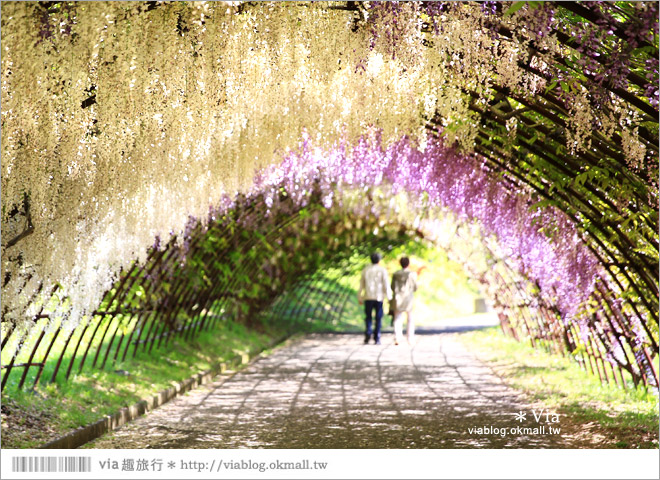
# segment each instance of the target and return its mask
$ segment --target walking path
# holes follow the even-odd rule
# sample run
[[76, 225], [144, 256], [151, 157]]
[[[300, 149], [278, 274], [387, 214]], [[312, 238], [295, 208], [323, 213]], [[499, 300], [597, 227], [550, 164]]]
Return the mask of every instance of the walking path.
[[[313, 334], [294, 341], [235, 374], [226, 374], [123, 427], [84, 446], [90, 448], [332, 448], [567, 448], [590, 447], [576, 440], [577, 426], [565, 422], [545, 423], [553, 418], [544, 414], [538, 418], [541, 409], [529, 404], [521, 393], [508, 387], [490, 368], [465, 349], [452, 333], [436, 329], [419, 330], [414, 346], [392, 344], [391, 334], [386, 334], [382, 345], [363, 345], [363, 334]], [[549, 426], [562, 432], [550, 432]]]

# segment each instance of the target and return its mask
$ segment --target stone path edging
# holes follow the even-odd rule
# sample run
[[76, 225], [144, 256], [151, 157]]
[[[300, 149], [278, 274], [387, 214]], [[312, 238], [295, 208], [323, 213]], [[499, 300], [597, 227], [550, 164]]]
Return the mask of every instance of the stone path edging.
[[441, 330], [420, 328], [414, 342], [395, 345], [391, 335], [384, 337], [381, 345], [364, 344], [362, 334], [331, 334], [311, 333], [274, 351], [231, 376], [222, 376], [87, 444], [82, 448], [101, 449], [350, 449], [524, 448], [591, 448], [592, 438], [581, 434], [587, 425], [573, 422], [563, 416], [550, 422], [525, 393], [509, 386], [460, 342], [457, 335]]
[[220, 363], [208, 370], [197, 374], [181, 382], [174, 386], [162, 391], [150, 398], [142, 400], [131, 406], [123, 408], [112, 415], [108, 415], [96, 422], [76, 429], [39, 447], [41, 449], [74, 449], [111, 431], [157, 408], [178, 396], [212, 380], [218, 375], [223, 373], [230, 367], [246, 366], [260, 356], [264, 351], [282, 344], [293, 336], [288, 334], [276, 339], [262, 349], [252, 354], [237, 355], [228, 361]]

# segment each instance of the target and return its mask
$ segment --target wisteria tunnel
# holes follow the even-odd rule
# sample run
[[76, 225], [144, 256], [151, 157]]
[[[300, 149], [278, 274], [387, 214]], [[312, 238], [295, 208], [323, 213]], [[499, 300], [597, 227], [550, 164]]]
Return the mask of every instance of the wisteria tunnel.
[[658, 389], [658, 2], [142, 2], [2, 2], [2, 389], [29, 389], [40, 384], [70, 382], [82, 371], [108, 368], [125, 358], [167, 347], [175, 338], [191, 339], [231, 317], [249, 325], [258, 318], [288, 318], [293, 329], [313, 313], [331, 323], [355, 295], [355, 287], [340, 281], [364, 267], [354, 259], [405, 244], [424, 244], [446, 251], [485, 292], [506, 334], [541, 349], [570, 357], [602, 382]]

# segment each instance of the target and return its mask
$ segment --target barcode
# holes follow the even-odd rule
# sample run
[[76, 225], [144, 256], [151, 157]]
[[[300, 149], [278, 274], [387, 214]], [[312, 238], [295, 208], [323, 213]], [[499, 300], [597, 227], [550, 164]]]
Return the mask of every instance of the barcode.
[[91, 472], [91, 457], [64, 457], [42, 456], [31, 456], [27, 457], [12, 457], [12, 472]]

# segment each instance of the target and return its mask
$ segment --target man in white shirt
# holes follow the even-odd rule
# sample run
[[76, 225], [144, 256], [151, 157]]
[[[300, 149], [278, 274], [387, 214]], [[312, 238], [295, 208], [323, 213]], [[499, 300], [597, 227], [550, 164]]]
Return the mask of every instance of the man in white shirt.
[[372, 264], [364, 268], [362, 272], [358, 297], [359, 304], [365, 304], [366, 323], [365, 338], [364, 343], [367, 344], [372, 336], [372, 314], [375, 310], [375, 326], [373, 333], [375, 344], [380, 344], [380, 336], [383, 313], [383, 302], [386, 297], [389, 301], [392, 296], [387, 270], [379, 264], [381, 257], [379, 253], [372, 253], [371, 258]]

